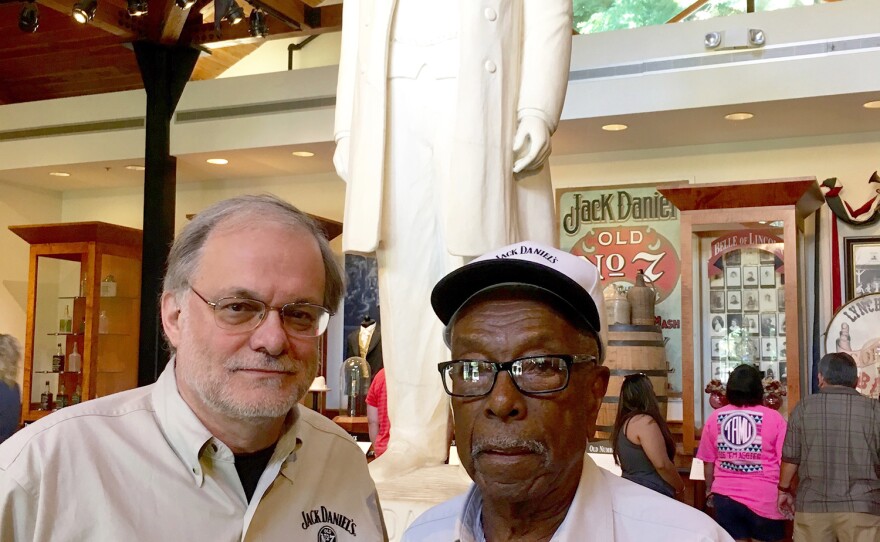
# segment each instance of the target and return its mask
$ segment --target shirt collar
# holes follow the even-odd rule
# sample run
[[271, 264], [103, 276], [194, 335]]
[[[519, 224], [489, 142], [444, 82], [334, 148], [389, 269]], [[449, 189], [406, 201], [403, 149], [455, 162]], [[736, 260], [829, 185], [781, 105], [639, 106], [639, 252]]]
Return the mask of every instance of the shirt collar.
[[203, 470], [199, 462], [199, 456], [202, 450], [209, 441], [213, 439], [213, 435], [204, 426], [180, 395], [176, 382], [175, 365], [175, 360], [173, 356], [159, 377], [152, 392], [152, 397], [159, 425], [164, 434], [166, 439], [176, 454], [194, 477], [197, 484], [201, 485], [203, 478]]
[[[585, 452], [580, 481], [575, 495], [564, 520], [552, 538], [550, 542], [572, 542], [580, 540], [584, 532], [591, 532], [597, 540], [614, 540], [612, 497], [611, 493], [605, 482], [603, 472]], [[481, 521], [482, 497], [478, 488], [474, 483], [466, 497], [463, 510], [459, 517], [459, 523], [456, 527], [459, 542], [485, 542]]]
[[846, 394], [861, 395], [856, 389], [844, 386], [834, 385], [827, 385], [819, 391], [821, 393], [836, 394]]

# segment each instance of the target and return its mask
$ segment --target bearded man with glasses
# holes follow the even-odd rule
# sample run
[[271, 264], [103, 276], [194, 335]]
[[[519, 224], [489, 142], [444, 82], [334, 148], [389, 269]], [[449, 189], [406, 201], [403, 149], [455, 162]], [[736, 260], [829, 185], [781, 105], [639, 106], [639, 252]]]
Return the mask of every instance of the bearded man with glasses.
[[445, 327], [445, 339], [453, 360], [438, 365], [443, 387], [451, 398], [456, 441], [463, 466], [475, 483], [467, 493], [428, 510], [410, 526], [403, 538], [404, 542], [566, 541], [733, 541], [724, 531], [703, 513], [599, 468], [585, 452], [610, 378], [608, 368], [604, 367], [604, 306], [599, 272], [590, 262], [560, 250], [525, 241], [489, 253], [446, 275], [433, 289], [431, 304]]
[[155, 384], [71, 406], [30, 425], [0, 446], [0, 541], [131, 540], [275, 541], [329, 539], [348, 542], [387, 540], [377, 496], [363, 453], [347, 434], [325, 417], [298, 405], [317, 373], [320, 339], [342, 294], [342, 274], [323, 233], [311, 218], [275, 196], [244, 196], [220, 202], [200, 212], [182, 231], [171, 248], [161, 301], [162, 325], [174, 356]]

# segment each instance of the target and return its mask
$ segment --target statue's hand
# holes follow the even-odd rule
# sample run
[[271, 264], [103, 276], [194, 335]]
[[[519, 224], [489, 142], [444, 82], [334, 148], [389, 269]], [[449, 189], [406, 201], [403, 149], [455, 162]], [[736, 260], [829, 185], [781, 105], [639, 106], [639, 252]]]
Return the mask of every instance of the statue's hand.
[[333, 157], [333, 163], [338, 176], [343, 179], [346, 183], [349, 181], [349, 169], [350, 147], [350, 136], [342, 136], [337, 142], [336, 148]]
[[525, 116], [521, 120], [514, 138], [513, 148], [514, 156], [520, 157], [514, 162], [513, 172], [517, 173], [538, 168], [545, 162], [551, 151], [551, 136], [549, 128], [543, 120], [534, 116]]

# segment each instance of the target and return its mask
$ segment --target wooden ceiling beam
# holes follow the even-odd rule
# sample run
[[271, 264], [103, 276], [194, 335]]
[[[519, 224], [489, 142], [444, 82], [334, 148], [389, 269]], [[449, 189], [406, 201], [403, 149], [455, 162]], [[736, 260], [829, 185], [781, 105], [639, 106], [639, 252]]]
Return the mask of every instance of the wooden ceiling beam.
[[310, 26], [306, 22], [306, 10], [311, 10], [312, 8], [304, 4], [302, 0], [252, 0], [254, 5], [261, 8], [274, 18], [286, 23], [294, 28], [299, 28], [305, 26]]
[[[304, 10], [304, 14], [310, 10], [314, 12], [310, 16], [314, 25], [305, 25], [300, 29], [293, 29], [287, 23], [272, 16], [267, 17], [267, 22], [269, 29], [269, 39], [281, 39], [333, 32], [341, 30], [342, 21], [341, 14], [341, 4], [318, 9], [308, 8]], [[224, 20], [219, 32], [215, 30], [213, 23], [204, 23], [192, 29], [191, 44], [213, 49], [238, 45], [259, 43], [267, 39], [250, 37], [248, 25], [244, 22], [232, 26]]]

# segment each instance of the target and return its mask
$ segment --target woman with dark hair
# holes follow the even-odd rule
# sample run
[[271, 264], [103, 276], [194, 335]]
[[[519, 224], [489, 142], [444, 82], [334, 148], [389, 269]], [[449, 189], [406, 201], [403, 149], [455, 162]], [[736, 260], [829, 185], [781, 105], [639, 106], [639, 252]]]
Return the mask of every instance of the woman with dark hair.
[[651, 382], [646, 375], [640, 373], [626, 376], [621, 388], [618, 405], [618, 410], [611, 438], [615, 463], [621, 466], [622, 477], [671, 497], [675, 497], [683, 492], [684, 484], [673, 463], [675, 447], [671, 434], [664, 419], [660, 413], [658, 403]]
[[786, 422], [779, 413], [762, 405], [764, 392], [761, 372], [749, 363], [735, 367], [727, 382], [727, 397], [729, 404], [713, 412], [705, 423], [697, 455], [704, 463], [704, 471], [708, 497], [714, 502], [716, 520], [736, 541], [751, 541], [773, 542], [785, 539], [784, 517], [776, 507], [782, 450], [786, 429]]

